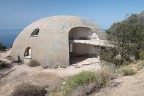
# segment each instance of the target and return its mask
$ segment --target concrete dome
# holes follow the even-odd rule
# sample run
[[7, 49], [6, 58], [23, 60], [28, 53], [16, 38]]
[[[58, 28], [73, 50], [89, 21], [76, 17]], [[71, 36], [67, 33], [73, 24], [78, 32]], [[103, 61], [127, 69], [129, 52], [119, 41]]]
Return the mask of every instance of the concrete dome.
[[[85, 30], [90, 31], [97, 34], [97, 39], [101, 39], [98, 35], [97, 33], [103, 33], [100, 27], [99, 27], [93, 22], [80, 17], [72, 16], [51, 16], [53, 17], [49, 17], [42, 19], [41, 19], [31, 24], [23, 30], [22, 31], [17, 37], [14, 42], [12, 48], [12, 53], [11, 51], [12, 56], [15, 61], [19, 59], [20, 60], [23, 62], [27, 59], [37, 60], [43, 67], [47, 67], [64, 66], [68, 66], [70, 61], [69, 60], [69, 40], [70, 38], [69, 33], [73, 28], [76, 32], [76, 30]], [[29, 54], [32, 56], [25, 58], [25, 54], [26, 50], [29, 51], [27, 50], [31, 49]]]

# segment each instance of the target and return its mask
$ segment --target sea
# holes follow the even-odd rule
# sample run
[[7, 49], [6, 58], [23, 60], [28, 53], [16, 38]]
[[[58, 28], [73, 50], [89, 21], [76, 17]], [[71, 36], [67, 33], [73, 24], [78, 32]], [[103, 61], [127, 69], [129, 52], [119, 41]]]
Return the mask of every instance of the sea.
[[2, 44], [4, 45], [8, 48], [12, 48], [11, 47], [15, 39], [19, 34], [22, 30], [23, 29], [0, 29], [0, 42], [4, 43]]

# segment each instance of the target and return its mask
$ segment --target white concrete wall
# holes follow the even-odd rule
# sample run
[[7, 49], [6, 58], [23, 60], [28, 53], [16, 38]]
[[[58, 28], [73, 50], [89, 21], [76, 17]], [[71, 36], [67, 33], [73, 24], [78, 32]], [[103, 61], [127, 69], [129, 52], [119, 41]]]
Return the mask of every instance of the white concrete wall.
[[76, 54], [82, 55], [85, 54], [96, 54], [96, 53], [95, 49], [93, 45], [85, 44], [76, 43], [74, 44], [73, 45], [73, 52]]

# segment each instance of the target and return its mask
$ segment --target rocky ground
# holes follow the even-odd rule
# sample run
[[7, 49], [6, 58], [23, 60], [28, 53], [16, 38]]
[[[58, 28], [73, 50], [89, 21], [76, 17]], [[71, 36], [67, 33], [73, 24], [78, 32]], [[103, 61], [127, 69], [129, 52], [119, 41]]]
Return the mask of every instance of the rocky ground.
[[9, 51], [3, 52], [0, 53], [0, 60], [8, 63], [12, 66], [11, 67], [0, 69], [0, 75], [1, 73], [0, 82], [0, 96], [9, 96], [13, 91], [16, 85], [26, 82], [30, 82], [34, 84], [44, 86], [49, 85], [49, 90], [53, 89], [54, 87], [58, 86], [63, 83], [63, 82], [67, 77], [68, 76], [76, 74], [84, 70], [86, 71], [89, 70], [97, 70], [101, 68], [100, 64], [99, 63], [95, 64], [88, 65], [82, 66], [79, 68], [75, 68], [74, 66], [70, 66], [66, 68], [50, 69], [43, 69], [43, 68], [39, 66], [40, 67], [30, 67], [26, 65], [28, 64], [24, 64], [12, 63], [10, 61], [10, 49]]
[[[16, 85], [26, 82], [30, 82], [34, 84], [43, 86], [49, 85], [49, 90], [53, 89], [54, 87], [58, 86], [63, 83], [63, 82], [67, 77], [68, 76], [79, 73], [80, 72], [83, 70], [97, 70], [101, 68], [100, 64], [97, 63], [97, 64], [86, 65], [79, 68], [75, 68], [74, 66], [70, 66], [67, 68], [49, 69], [43, 69], [40, 67], [30, 67], [25, 64], [21, 64], [13, 63], [10, 62], [10, 51], [6, 51], [8, 52], [4, 52], [0, 53], [0, 64], [4, 63], [3, 62], [3, 60], [5, 64], [9, 63], [11, 65], [7, 65], [3, 68], [4, 69], [0, 68], [0, 96], [9, 96], [13, 91]], [[116, 79], [109, 85], [105, 88], [102, 88], [100, 91], [93, 94], [90, 96], [144, 96], [144, 69], [143, 67], [137, 74], [130, 76], [118, 77], [120, 78]]]
[[144, 68], [142, 69], [136, 74], [131, 76], [127, 76], [121, 77], [115, 80], [118, 84], [117, 86], [117, 84], [113, 86], [109, 86], [100, 90], [99, 92], [94, 94], [93, 96], [144, 96]]

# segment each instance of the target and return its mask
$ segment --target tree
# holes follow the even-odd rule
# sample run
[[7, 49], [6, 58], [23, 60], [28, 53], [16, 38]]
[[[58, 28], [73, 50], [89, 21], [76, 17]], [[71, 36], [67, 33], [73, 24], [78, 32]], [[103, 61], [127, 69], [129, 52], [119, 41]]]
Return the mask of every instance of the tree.
[[144, 15], [142, 12], [141, 14], [137, 15], [139, 14], [133, 14], [125, 20], [121, 21], [122, 22], [114, 23], [111, 27], [111, 28], [107, 30], [108, 35], [108, 39], [110, 40], [112, 44], [114, 44], [117, 51], [121, 56], [122, 63], [126, 62], [130, 62], [132, 61], [131, 57], [133, 57], [137, 60], [138, 59], [140, 59], [139, 53], [144, 51]]

